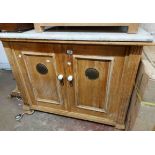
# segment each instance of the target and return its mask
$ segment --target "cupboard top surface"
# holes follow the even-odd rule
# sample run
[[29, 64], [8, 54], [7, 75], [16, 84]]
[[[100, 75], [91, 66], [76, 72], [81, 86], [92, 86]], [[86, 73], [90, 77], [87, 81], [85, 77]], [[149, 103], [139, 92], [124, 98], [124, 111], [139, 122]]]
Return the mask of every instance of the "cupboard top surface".
[[49, 40], [58, 41], [80, 41], [105, 42], [130, 42], [133, 44], [136, 42], [145, 42], [143, 43], [149, 42], [153, 43], [153, 36], [149, 35], [151, 34], [147, 32], [140, 28], [137, 34], [133, 34], [114, 32], [84, 32], [60, 31], [53, 31], [47, 32], [37, 33], [33, 30], [28, 31], [21, 33], [0, 33], [0, 36], [1, 40], [6, 39], [18, 39], [23, 40], [21, 39], [30, 40], [46, 40], [51, 41]]

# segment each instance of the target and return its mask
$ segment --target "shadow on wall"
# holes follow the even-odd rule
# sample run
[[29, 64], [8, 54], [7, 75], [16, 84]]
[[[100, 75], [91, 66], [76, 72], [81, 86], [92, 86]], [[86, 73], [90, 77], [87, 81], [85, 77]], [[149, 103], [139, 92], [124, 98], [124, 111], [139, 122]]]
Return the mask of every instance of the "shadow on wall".
[[0, 69], [11, 70], [9, 63], [4, 50], [1, 40], [0, 43]]

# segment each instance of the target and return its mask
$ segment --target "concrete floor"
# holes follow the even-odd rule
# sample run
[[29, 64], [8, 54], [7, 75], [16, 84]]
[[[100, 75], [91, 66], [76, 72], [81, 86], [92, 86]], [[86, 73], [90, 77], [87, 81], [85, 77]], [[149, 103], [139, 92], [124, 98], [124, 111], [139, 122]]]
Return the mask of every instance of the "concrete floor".
[[18, 121], [15, 120], [15, 116], [20, 113], [22, 112], [22, 101], [20, 101], [15, 98], [7, 98], [10, 93], [15, 87], [15, 80], [13, 80], [13, 77], [11, 71], [8, 71], [0, 70], [0, 130], [15, 131], [105, 131], [103, 130], [108, 131], [114, 130], [114, 128], [110, 126], [105, 125], [91, 122], [77, 119], [70, 118], [52, 114], [42, 112], [34, 111], [36, 112], [32, 115], [25, 115], [22, 120]]

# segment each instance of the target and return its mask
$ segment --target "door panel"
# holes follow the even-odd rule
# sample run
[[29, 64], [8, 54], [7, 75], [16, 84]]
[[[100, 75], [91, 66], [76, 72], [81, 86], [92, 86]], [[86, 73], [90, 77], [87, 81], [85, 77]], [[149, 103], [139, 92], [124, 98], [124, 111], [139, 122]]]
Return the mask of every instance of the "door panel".
[[41, 103], [48, 103], [52, 105], [63, 105], [63, 100], [61, 88], [61, 84], [57, 79], [57, 74], [58, 76], [56, 64], [55, 54], [38, 53], [28, 52], [22, 52], [23, 57], [25, 65], [29, 79], [30, 83], [32, 87], [32, 91], [34, 95], [35, 99], [35, 100], [38, 104]]
[[109, 92], [111, 76], [113, 65], [113, 57], [90, 56], [85, 56], [75, 55], [73, 57], [74, 64], [75, 90], [75, 99], [76, 105], [78, 108], [96, 111], [101, 112], [106, 112], [107, 109], [108, 97], [107, 97]]
[[121, 96], [121, 94], [118, 94], [120, 88], [119, 86], [121, 82], [122, 76], [124, 69], [124, 64], [127, 60], [128, 56], [128, 47], [122, 46], [98, 46], [86, 45], [88, 46], [80, 45], [75, 45], [69, 46], [69, 45], [64, 47], [65, 50], [72, 50], [72, 55], [67, 55], [66, 51], [66, 61], [71, 63], [73, 65], [67, 66], [66, 64], [66, 75], [73, 75], [73, 84], [69, 86], [69, 81], [67, 89], [68, 95], [68, 100], [70, 107], [70, 111], [78, 113], [91, 115], [104, 118], [110, 119], [114, 121], [118, 114], [119, 108], [118, 110], [120, 104], [119, 99]]

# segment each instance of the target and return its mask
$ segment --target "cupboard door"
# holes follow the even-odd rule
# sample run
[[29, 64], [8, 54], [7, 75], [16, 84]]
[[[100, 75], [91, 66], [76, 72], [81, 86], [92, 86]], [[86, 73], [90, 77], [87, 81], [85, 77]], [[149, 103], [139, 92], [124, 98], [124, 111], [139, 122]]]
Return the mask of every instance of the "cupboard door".
[[73, 58], [74, 64], [74, 68], [75, 88], [75, 104], [77, 108], [94, 111], [97, 112], [102, 112], [106, 113], [107, 111], [108, 98], [110, 85], [112, 69], [113, 69], [113, 62], [114, 58], [113, 57], [95, 56], [88, 56], [74, 55]]
[[22, 52], [23, 58], [28, 76], [30, 84], [32, 89], [32, 93], [34, 94], [35, 101], [36, 101], [38, 105], [45, 106], [47, 106], [55, 108], [63, 108], [64, 106], [64, 102], [62, 92], [63, 82], [63, 77], [61, 82], [61, 80], [57, 78], [60, 73], [58, 73], [56, 61], [56, 54], [52, 53], [54, 54], [44, 53]]
[[124, 69], [124, 65], [127, 60], [128, 56], [128, 47], [120, 46], [96, 46], [86, 45], [88, 46], [80, 45], [76, 45], [72, 46], [66, 46], [65, 50], [69, 49], [72, 50], [72, 55], [67, 55], [66, 58], [68, 62], [70, 61], [72, 65], [66, 67], [66, 73], [68, 77], [71, 75], [73, 76], [73, 80], [71, 81], [68, 80], [68, 91], [70, 107], [70, 111], [82, 114], [86, 114], [87, 120], [91, 114], [91, 116], [97, 116], [97, 118], [104, 118], [115, 122], [119, 111], [120, 102], [119, 101], [121, 94], [119, 94], [120, 89], [120, 85]]

